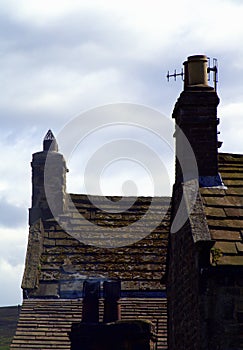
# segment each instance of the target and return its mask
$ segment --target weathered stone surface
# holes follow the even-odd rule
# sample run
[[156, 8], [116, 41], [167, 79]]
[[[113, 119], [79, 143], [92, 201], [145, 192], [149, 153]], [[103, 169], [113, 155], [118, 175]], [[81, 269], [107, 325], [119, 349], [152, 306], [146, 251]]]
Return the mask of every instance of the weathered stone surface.
[[207, 216], [208, 217], [219, 217], [223, 218], [226, 217], [226, 214], [223, 208], [211, 207], [205, 207], [205, 213]]
[[40, 260], [43, 249], [44, 231], [43, 226], [41, 218], [30, 227], [28, 244], [26, 256], [25, 269], [23, 278], [22, 283], [22, 289], [33, 289], [38, 287], [39, 281], [39, 277], [41, 266]]
[[232, 195], [226, 195], [228, 196], [220, 197], [213, 196], [207, 197], [203, 197], [203, 201], [204, 201], [206, 205], [210, 206], [214, 206], [231, 207], [242, 207], [243, 205], [243, 198], [239, 199]]
[[212, 229], [210, 231], [212, 239], [214, 240], [218, 240], [235, 241], [240, 241], [241, 239], [240, 231], [239, 230], [235, 231], [228, 231], [224, 229], [220, 229], [216, 230]]
[[224, 182], [227, 184], [228, 188], [224, 190], [224, 194], [217, 192], [220, 190], [212, 188], [207, 190], [203, 189], [200, 190], [203, 198], [205, 211], [212, 238], [216, 241], [214, 249], [220, 252], [220, 258], [217, 264], [224, 265], [243, 265], [243, 261], [241, 257], [241, 251], [242, 237], [241, 232], [243, 228], [243, 187], [239, 185], [239, 179], [242, 175], [243, 156], [228, 154], [219, 154], [219, 169]]
[[229, 254], [235, 254], [233, 255], [237, 254], [236, 246], [235, 242], [219, 242], [219, 241], [215, 243], [214, 248], [217, 249], [219, 249], [224, 255], [224, 253]]
[[218, 188], [214, 188], [214, 192], [212, 192], [212, 188], [202, 188], [204, 187], [200, 188], [200, 192], [203, 197], [209, 196], [207, 197], [213, 197], [217, 196], [218, 197], [223, 196], [221, 197], [225, 196], [226, 192], [225, 194], [225, 189]]
[[38, 292], [38, 297], [55, 298], [59, 297], [59, 291], [58, 284], [56, 283], [42, 283], [39, 285]]
[[236, 242], [236, 247], [238, 251], [239, 254], [243, 254], [243, 242]]
[[210, 228], [220, 228], [237, 229], [243, 229], [243, 221], [239, 220], [228, 219], [222, 220], [209, 218], [207, 221]]
[[[239, 218], [243, 218], [243, 208], [226, 208], [224, 209], [227, 216], [230, 217]], [[243, 193], [243, 188], [242, 191]]]
[[[43, 242], [43, 250], [40, 258], [38, 274], [40, 283], [58, 282], [60, 291], [65, 280], [69, 283], [87, 278], [115, 278], [119, 277], [131, 290], [138, 288], [142, 290], [157, 289], [161, 288], [160, 281], [165, 271], [166, 253], [170, 220], [169, 213], [165, 213], [170, 204], [170, 198], [153, 198], [153, 205], [150, 217], [143, 217], [150, 208], [151, 198], [143, 197], [135, 198], [133, 206], [126, 211], [121, 213], [103, 212], [92, 203], [86, 195], [70, 195], [77, 212], [67, 213], [61, 215], [59, 225], [55, 220], [50, 218], [44, 222], [45, 238]], [[98, 247], [103, 240], [106, 245], [109, 244], [111, 232], [113, 237], [121, 247], [111, 249]], [[155, 220], [162, 215], [157, 227], [153, 228], [147, 236], [141, 240], [144, 230], [153, 226]], [[143, 220], [136, 231], [129, 225], [139, 219]], [[115, 197], [110, 197], [111, 202], [118, 208], [119, 202]], [[100, 203], [104, 202], [102, 197], [95, 196], [93, 200]], [[83, 239], [89, 238], [93, 246], [82, 243]], [[124, 226], [122, 232], [115, 232], [116, 226]], [[87, 218], [93, 225], [87, 227], [87, 222], [83, 217]], [[131, 245], [131, 237], [138, 241]], [[105, 229], [101, 234], [99, 224]], [[62, 228], [62, 224], [68, 229], [67, 233]], [[34, 296], [39, 295], [37, 289]], [[126, 200], [131, 203], [131, 197]]]
[[232, 265], [239, 266], [239, 265], [243, 266], [243, 256], [238, 255], [234, 255], [230, 256], [231, 255], [226, 255], [221, 257], [218, 263], [218, 265]]

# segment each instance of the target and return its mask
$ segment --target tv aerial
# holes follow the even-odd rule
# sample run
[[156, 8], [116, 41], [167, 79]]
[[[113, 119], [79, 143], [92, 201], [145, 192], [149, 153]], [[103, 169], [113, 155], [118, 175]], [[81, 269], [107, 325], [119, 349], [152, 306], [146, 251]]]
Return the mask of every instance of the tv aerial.
[[[211, 81], [211, 73], [213, 73], [213, 79], [214, 87], [215, 91], [217, 91], [218, 75], [218, 62], [216, 58], [211, 59], [210, 57], [207, 57], [208, 61], [207, 70], [208, 77], [208, 81]], [[172, 77], [173, 77], [175, 82], [177, 79], [177, 77], [181, 77], [182, 81], [184, 81], [184, 74], [185, 76], [184, 70], [182, 67], [180, 72], [177, 72], [176, 68], [172, 74], [168, 71], [166, 76], [168, 83]], [[212, 65], [211, 67], [211, 63], [212, 61]]]

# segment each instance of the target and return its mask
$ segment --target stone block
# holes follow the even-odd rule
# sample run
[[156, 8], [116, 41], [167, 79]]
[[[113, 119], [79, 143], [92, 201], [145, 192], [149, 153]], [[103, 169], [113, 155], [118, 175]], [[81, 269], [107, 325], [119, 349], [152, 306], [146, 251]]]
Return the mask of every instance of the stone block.
[[241, 242], [236, 242], [236, 247], [239, 253], [242, 254], [243, 254], [243, 243]]
[[214, 249], [219, 249], [224, 255], [224, 253], [231, 254], [237, 254], [237, 252], [235, 242], [216, 242], [214, 246]]
[[59, 298], [59, 291], [58, 284], [56, 283], [40, 283], [38, 290], [36, 291], [36, 295], [38, 295], [38, 297], [55, 298]]

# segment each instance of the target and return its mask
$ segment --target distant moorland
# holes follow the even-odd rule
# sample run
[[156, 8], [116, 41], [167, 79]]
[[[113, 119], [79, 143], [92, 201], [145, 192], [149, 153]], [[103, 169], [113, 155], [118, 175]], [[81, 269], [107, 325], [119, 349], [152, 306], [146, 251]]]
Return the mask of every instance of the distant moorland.
[[14, 336], [17, 324], [20, 307], [16, 306], [12, 306], [10, 307], [0, 307], [0, 350], [9, 350], [12, 338]]

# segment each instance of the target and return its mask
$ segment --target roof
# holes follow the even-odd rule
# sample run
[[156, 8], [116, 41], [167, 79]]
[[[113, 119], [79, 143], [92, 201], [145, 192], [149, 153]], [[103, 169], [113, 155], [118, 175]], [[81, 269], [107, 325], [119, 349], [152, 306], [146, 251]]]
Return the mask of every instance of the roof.
[[[70, 343], [68, 333], [71, 329], [72, 322], [80, 322], [82, 315], [82, 300], [76, 299], [26, 299], [23, 304], [19, 320], [17, 331], [12, 343], [10, 349], [38, 349], [53, 350], [70, 349]], [[121, 315], [123, 319], [131, 320], [132, 319], [145, 319], [153, 322], [158, 338], [157, 349], [162, 350], [167, 349], [167, 312], [166, 299], [160, 298], [149, 299], [143, 298], [125, 298], [120, 300], [121, 308]], [[100, 310], [103, 311], [103, 300], [100, 300]], [[101, 321], [103, 316], [101, 311], [100, 316]]]
[[243, 155], [223, 153], [218, 155], [219, 169], [225, 188], [201, 188], [200, 190], [203, 201], [204, 208], [211, 237], [215, 242], [213, 247], [211, 250], [211, 264], [219, 266], [243, 266]]
[[[120, 278], [122, 291], [154, 291], [163, 289], [160, 282], [165, 272], [165, 268], [170, 216], [169, 211], [170, 197], [142, 197], [134, 198], [128, 197], [129, 201], [133, 200], [134, 204], [124, 212], [114, 212], [114, 204], [112, 208], [113, 212], [101, 210], [92, 203], [102, 201], [104, 197], [81, 195], [70, 195], [74, 206], [70, 205], [68, 213], [62, 216], [57, 221], [53, 218], [43, 221], [37, 221], [30, 229], [25, 269], [22, 288], [27, 289], [30, 297], [59, 297], [63, 298], [82, 297], [82, 282], [88, 278], [94, 278], [102, 280], [109, 278]], [[115, 233], [118, 226], [125, 229], [119, 237], [124, 246], [112, 248], [99, 247], [100, 239], [106, 239], [105, 235], [98, 235], [100, 228], [106, 228]], [[152, 199], [153, 203], [152, 212], [140, 225], [136, 242], [129, 245], [125, 243], [131, 243], [131, 239], [127, 239], [131, 233], [135, 235], [131, 227], [131, 223], [140, 221], [150, 208]], [[88, 245], [77, 239], [81, 232], [91, 236], [93, 245]], [[119, 197], [109, 197], [113, 204], [119, 203]], [[68, 229], [66, 233], [60, 225], [60, 221], [64, 222]], [[87, 220], [82, 221], [79, 217], [81, 213]], [[159, 218], [160, 223], [154, 228], [154, 223]], [[88, 223], [93, 223], [91, 229], [86, 227]], [[139, 240], [148, 232], [152, 231], [149, 235]]]
[[[28, 292], [30, 299], [24, 300], [18, 327], [11, 349], [71, 349], [68, 337], [72, 322], [79, 322], [82, 317], [82, 295], [83, 281], [88, 278], [94, 278], [102, 281], [108, 278], [120, 277], [122, 290], [121, 307], [122, 319], [150, 319], [157, 328], [159, 336], [158, 350], [166, 349], [167, 325], [167, 311], [166, 300], [163, 296], [164, 287], [160, 280], [164, 276], [170, 224], [170, 197], [139, 197], [135, 199], [127, 196], [127, 200], [135, 203], [122, 213], [118, 210], [120, 197], [107, 197], [112, 203], [112, 211], [103, 204], [102, 209], [93, 203], [104, 202], [105, 197], [72, 194], [68, 212], [56, 219], [40, 220], [31, 225], [22, 287]], [[213, 241], [214, 245], [211, 251], [211, 264], [219, 266], [243, 266], [243, 172], [243, 155], [219, 154], [219, 169], [225, 188], [201, 188], [192, 217], [192, 225], [195, 243], [202, 240]], [[102, 242], [107, 244], [110, 230], [115, 233], [117, 228], [123, 228], [122, 234], [115, 237], [120, 246], [107, 248]], [[83, 237], [80, 232], [93, 241], [93, 245], [86, 244], [82, 241]], [[142, 222], [137, 231], [131, 230], [131, 223]], [[150, 208], [153, 199], [153, 206], [150, 215], [141, 221]], [[132, 232], [138, 240], [130, 245]], [[153, 225], [159, 216], [160, 220], [158, 226]], [[80, 222], [80, 214], [87, 219]], [[96, 224], [90, 230], [88, 223]], [[103, 228], [103, 235], [98, 233]], [[100, 299], [101, 307], [104, 299]], [[146, 230], [151, 234], [145, 235]]]
[[[130, 198], [124, 199], [135, 203], [123, 212], [116, 212], [115, 208], [119, 206], [119, 197], [107, 197], [112, 203], [113, 213], [108, 210], [102, 210], [93, 204], [104, 201], [104, 197], [71, 194], [70, 198], [74, 206], [70, 203], [67, 213], [56, 220], [52, 218], [44, 221], [38, 220], [30, 228], [25, 268], [22, 287], [27, 293], [28, 299], [24, 300], [17, 330], [11, 349], [71, 349], [68, 335], [72, 322], [80, 322], [82, 318], [82, 293], [84, 279], [93, 278], [102, 281], [108, 278], [119, 277], [121, 281], [122, 297], [119, 301], [121, 305], [121, 316], [122, 320], [139, 319], [152, 321], [158, 335], [158, 350], [167, 349], [166, 341], [167, 337], [167, 308], [164, 293], [165, 287], [161, 285], [161, 279], [165, 271], [166, 256], [170, 221], [170, 197], [148, 197]], [[101, 236], [97, 235], [102, 227], [113, 231], [118, 227], [124, 228], [121, 237], [122, 243], [126, 242], [131, 243], [131, 239], [127, 240], [130, 234], [131, 223], [138, 222], [150, 210], [150, 214], [139, 228], [142, 239], [132, 244], [113, 248], [107, 248], [99, 247]], [[97, 245], [88, 245], [77, 239], [80, 232], [84, 232], [92, 238], [92, 242]], [[86, 229], [87, 222], [79, 219], [80, 213], [91, 223], [95, 224], [98, 231]], [[62, 222], [66, 224], [67, 232], [60, 226]], [[158, 226], [153, 225], [159, 219]], [[101, 298], [99, 304], [104, 304]], [[101, 313], [104, 307], [100, 307]], [[144, 234], [151, 231], [149, 235]], [[151, 210], [151, 200], [153, 204]]]

